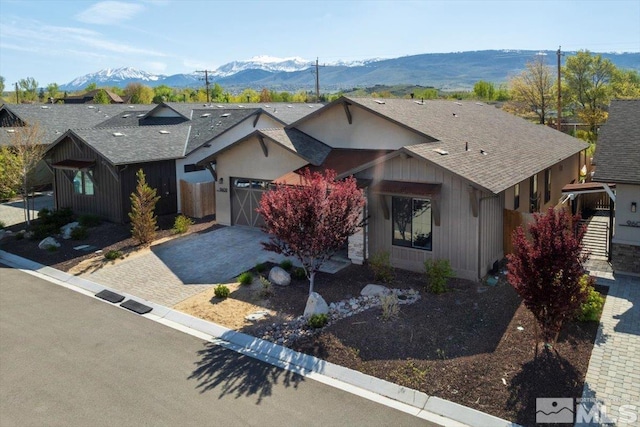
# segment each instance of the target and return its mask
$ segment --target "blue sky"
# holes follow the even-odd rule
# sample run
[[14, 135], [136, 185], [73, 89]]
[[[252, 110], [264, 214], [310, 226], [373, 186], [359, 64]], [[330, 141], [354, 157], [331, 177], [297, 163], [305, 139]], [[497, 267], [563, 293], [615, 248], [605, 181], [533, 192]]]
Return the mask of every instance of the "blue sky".
[[108, 1], [0, 0], [0, 71], [7, 87], [24, 77], [34, 77], [42, 87], [53, 82], [64, 84], [79, 76], [102, 69], [129, 66], [151, 72], [165, 74], [188, 73], [200, 68], [212, 70], [230, 61], [248, 59], [256, 56], [320, 58], [320, 62], [374, 58], [386, 58], [417, 54], [492, 49], [555, 50], [560, 44], [564, 50], [588, 49], [593, 52], [640, 52], [640, 0], [605, 0], [561, 1], [557, 0], [463, 1], [194, 1], [186, 0]]

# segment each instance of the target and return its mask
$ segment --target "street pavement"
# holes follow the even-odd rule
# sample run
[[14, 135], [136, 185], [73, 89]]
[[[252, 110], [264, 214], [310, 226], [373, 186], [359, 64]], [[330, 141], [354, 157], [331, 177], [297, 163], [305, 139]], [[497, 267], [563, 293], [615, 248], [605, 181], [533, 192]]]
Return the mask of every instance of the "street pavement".
[[261, 426], [435, 426], [424, 420], [234, 352], [162, 325], [140, 316], [17, 270], [0, 265], [0, 426], [191, 426], [223, 425], [228, 426], [256, 425]]

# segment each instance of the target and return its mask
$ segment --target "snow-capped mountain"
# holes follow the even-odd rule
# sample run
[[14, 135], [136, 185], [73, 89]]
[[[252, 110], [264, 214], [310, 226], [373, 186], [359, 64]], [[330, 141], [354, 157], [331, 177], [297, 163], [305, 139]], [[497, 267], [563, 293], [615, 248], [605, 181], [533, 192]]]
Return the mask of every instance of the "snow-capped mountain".
[[314, 65], [314, 61], [309, 61], [299, 57], [281, 58], [263, 55], [252, 58], [248, 60], [234, 61], [223, 65], [216, 69], [211, 75], [221, 77], [227, 77], [242, 71], [252, 69], [256, 69], [273, 72], [290, 72], [301, 71], [309, 68]]
[[123, 86], [132, 81], [152, 83], [162, 80], [167, 77], [163, 75], [158, 75], [150, 73], [130, 67], [123, 67], [112, 69], [110, 68], [102, 70], [79, 77], [62, 86], [69, 91], [86, 87], [90, 83], [94, 82], [99, 86]]

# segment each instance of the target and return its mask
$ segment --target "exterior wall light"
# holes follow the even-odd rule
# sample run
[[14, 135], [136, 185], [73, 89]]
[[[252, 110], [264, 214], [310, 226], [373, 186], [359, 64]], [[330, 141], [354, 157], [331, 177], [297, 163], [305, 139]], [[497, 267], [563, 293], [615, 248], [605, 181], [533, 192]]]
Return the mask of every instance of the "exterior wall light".
[[637, 204], [636, 202], [632, 202], [631, 205], [631, 212], [635, 213], [637, 210]]

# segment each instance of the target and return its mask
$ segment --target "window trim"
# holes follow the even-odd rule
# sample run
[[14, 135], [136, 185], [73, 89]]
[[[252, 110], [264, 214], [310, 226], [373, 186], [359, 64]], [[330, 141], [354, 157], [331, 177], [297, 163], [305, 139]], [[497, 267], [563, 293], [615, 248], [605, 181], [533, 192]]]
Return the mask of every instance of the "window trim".
[[[74, 173], [73, 180], [73, 186], [74, 194], [82, 196], [95, 196], [95, 183], [93, 177], [93, 172], [89, 169], [85, 170], [83, 169], [79, 169]], [[79, 187], [79, 191], [76, 189], [75, 178], [80, 174]], [[91, 193], [87, 193], [87, 182], [90, 182], [91, 186]]]
[[[391, 245], [398, 247], [431, 252], [433, 251], [433, 202], [432, 198], [425, 197], [397, 196], [391, 195]], [[419, 246], [415, 246], [415, 240], [413, 231], [414, 221], [415, 217], [412, 216], [411, 220], [408, 225], [412, 228], [409, 231], [411, 238], [410, 245], [395, 244], [395, 242], [401, 240], [394, 237], [395, 235], [395, 212], [396, 214], [394, 199], [406, 199], [410, 201], [411, 210], [413, 211], [415, 201], [427, 202], [429, 205], [430, 234], [427, 238], [429, 247]]]

